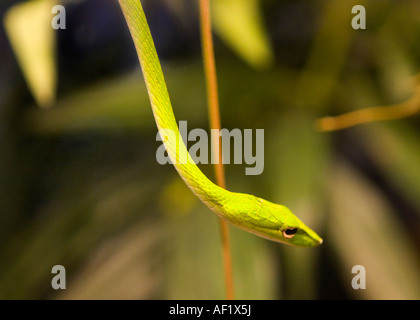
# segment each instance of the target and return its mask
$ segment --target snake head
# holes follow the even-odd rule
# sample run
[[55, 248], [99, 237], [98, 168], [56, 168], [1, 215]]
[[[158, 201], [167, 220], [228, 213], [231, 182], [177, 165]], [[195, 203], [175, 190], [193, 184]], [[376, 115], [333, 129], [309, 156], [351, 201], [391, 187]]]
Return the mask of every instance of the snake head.
[[321, 245], [323, 241], [321, 237], [308, 227], [290, 211], [287, 207], [280, 205], [275, 205], [276, 209], [269, 208], [268, 211], [277, 221], [262, 222], [259, 226], [255, 226], [256, 230], [258, 230], [260, 236], [264, 237], [271, 240], [291, 245], [305, 247], [315, 247]]
[[280, 230], [281, 230], [281, 236], [276, 239], [272, 239], [282, 242], [293, 245], [307, 247], [315, 247], [321, 245], [323, 241], [321, 237], [308, 227], [300, 221], [297, 223], [293, 223], [287, 226], [283, 226]]
[[[272, 211], [273, 216], [282, 216], [282, 223], [278, 230], [273, 230], [275, 238], [274, 240], [286, 243], [291, 245], [307, 247], [314, 247], [318, 246], [322, 244], [323, 240], [320, 236], [307, 226], [286, 207], [281, 205], [276, 204], [272, 204], [276, 208]], [[271, 230], [267, 231], [271, 234]]]
[[250, 232], [273, 241], [281, 242], [286, 244], [304, 247], [315, 247], [321, 245], [324, 240], [308, 227], [286, 207], [282, 205], [272, 203], [268, 201], [251, 195], [243, 194], [238, 194], [239, 196], [236, 200], [236, 207], [242, 211], [234, 214], [242, 219], [238, 220], [231, 220], [235, 225]]

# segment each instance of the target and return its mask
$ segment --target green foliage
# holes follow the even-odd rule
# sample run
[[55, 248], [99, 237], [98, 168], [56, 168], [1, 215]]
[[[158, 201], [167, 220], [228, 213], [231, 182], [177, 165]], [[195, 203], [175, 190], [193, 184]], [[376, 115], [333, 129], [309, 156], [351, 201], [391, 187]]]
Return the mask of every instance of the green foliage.
[[[228, 42], [216, 42], [222, 124], [226, 128], [265, 128], [265, 170], [261, 176], [245, 176], [242, 165], [226, 165], [227, 183], [229, 190], [252, 193], [289, 206], [324, 238], [324, 244], [316, 249], [299, 249], [278, 245], [233, 228], [232, 233], [236, 293], [237, 299], [342, 298], [377, 299], [420, 299], [420, 211], [419, 140], [418, 117], [386, 123], [365, 125], [341, 132], [319, 133], [313, 129], [314, 120], [327, 114], [336, 114], [367, 107], [401, 102], [410, 95], [409, 78], [420, 70], [420, 4], [418, 0], [396, 1], [352, 1], [259, 1], [264, 23], [267, 46], [272, 48], [272, 64], [258, 71]], [[51, 109], [41, 110], [11, 90], [8, 96], [1, 91], [1, 108], [0, 203], [2, 221], [0, 228], [0, 299], [63, 298], [178, 298], [224, 298], [224, 293], [218, 222], [205, 206], [195, 200], [171, 166], [161, 166], [156, 163], [156, 131], [143, 82], [137, 67], [132, 73], [103, 79], [78, 87], [67, 85]], [[198, 49], [196, 55], [164, 60], [163, 68], [177, 119], [189, 121], [189, 127], [207, 128], [204, 83]], [[54, 264], [65, 265], [68, 277], [67, 290], [58, 292], [50, 288], [51, 269]], [[364, 4], [368, 15], [367, 30], [351, 30], [351, 6]], [[365, 265], [368, 289], [355, 291], [351, 286], [353, 265]], [[238, 23], [253, 24], [237, 16]], [[164, 41], [157, 33], [154, 42]], [[211, 166], [201, 168], [211, 174]], [[222, 41], [230, 41], [221, 34]], [[166, 10], [175, 10], [171, 4]]]

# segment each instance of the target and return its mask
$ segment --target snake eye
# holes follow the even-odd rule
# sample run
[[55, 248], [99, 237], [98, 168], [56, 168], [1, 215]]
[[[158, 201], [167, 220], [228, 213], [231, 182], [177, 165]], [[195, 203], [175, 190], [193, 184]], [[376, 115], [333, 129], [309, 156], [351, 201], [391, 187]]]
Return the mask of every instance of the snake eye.
[[299, 230], [296, 228], [288, 228], [282, 231], [283, 237], [289, 239], [293, 237], [297, 232]]

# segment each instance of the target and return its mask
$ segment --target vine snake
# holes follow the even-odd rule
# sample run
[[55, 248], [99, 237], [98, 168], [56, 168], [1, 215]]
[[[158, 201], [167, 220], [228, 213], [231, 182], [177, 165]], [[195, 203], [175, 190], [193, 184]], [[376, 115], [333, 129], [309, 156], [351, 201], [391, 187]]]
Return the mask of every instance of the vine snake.
[[267, 239], [292, 245], [307, 247], [314, 247], [322, 244], [322, 239], [312, 230], [308, 227], [286, 207], [249, 194], [232, 192], [220, 187], [207, 178], [194, 162], [187, 149], [181, 137], [173, 111], [165, 81], [159, 60], [145, 15], [140, 0], [119, 0], [124, 15], [136, 48], [155, 120], [160, 134], [171, 161], [181, 177], [197, 197], [214, 212], [219, 216], [227, 220], [235, 226]]

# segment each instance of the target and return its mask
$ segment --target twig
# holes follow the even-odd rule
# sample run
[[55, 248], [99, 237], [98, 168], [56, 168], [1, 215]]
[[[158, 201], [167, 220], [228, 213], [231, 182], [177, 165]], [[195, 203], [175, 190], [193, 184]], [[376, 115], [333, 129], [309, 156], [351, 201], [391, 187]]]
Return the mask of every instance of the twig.
[[[211, 20], [209, 0], [200, 0], [199, 4], [200, 10], [200, 22], [203, 56], [204, 70], [205, 74], [209, 115], [210, 128], [221, 130], [221, 125], [219, 108], [218, 95], [217, 80], [211, 26]], [[229, 235], [229, 224], [224, 220], [220, 219], [221, 226], [222, 248], [225, 276], [226, 296], [228, 300], [234, 300], [234, 292], [232, 262]], [[212, 136], [212, 139], [219, 139], [218, 142], [210, 144], [219, 150], [213, 150], [212, 154], [217, 154], [218, 158], [214, 166], [216, 182], [219, 186], [225, 188], [225, 180], [224, 167], [222, 161], [222, 152], [221, 136]]]
[[[374, 107], [358, 110], [337, 116], [331, 117], [324, 117], [316, 121], [315, 125], [317, 130], [322, 132], [339, 130], [362, 124], [380, 121], [395, 120], [408, 117], [420, 112], [420, 83], [418, 85], [412, 97], [405, 102], [398, 104], [387, 106]], [[416, 79], [418, 83], [420, 82], [420, 76], [417, 76]]]

